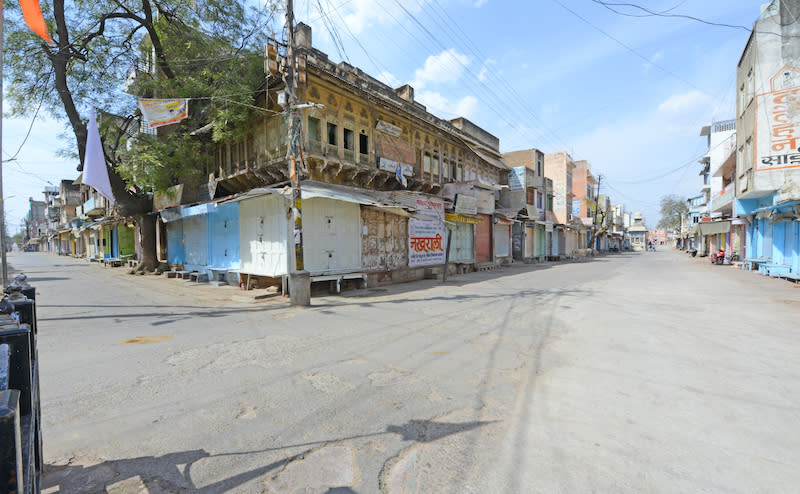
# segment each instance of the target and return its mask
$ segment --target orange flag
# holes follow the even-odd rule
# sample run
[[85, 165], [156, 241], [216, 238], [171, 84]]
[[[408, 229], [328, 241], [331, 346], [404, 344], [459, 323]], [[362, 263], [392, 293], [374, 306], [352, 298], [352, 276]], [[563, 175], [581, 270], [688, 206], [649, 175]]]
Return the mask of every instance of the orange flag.
[[48, 33], [46, 24], [40, 7], [39, 0], [19, 0], [25, 20], [28, 26], [33, 32], [37, 34], [50, 44], [54, 44], [53, 43]]

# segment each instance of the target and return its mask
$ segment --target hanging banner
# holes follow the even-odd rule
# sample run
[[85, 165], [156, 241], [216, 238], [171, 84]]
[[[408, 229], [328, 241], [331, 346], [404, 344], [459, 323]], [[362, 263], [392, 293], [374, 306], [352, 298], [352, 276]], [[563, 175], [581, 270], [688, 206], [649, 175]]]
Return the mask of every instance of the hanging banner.
[[444, 205], [441, 199], [433, 197], [425, 198], [421, 197], [417, 199], [415, 207], [416, 211], [422, 219], [413, 218], [408, 220], [409, 234], [409, 266], [414, 267], [441, 264], [445, 263], [445, 242]]
[[138, 103], [143, 115], [144, 120], [146, 120], [149, 128], [151, 129], [166, 125], [174, 124], [188, 117], [188, 99], [140, 99]]

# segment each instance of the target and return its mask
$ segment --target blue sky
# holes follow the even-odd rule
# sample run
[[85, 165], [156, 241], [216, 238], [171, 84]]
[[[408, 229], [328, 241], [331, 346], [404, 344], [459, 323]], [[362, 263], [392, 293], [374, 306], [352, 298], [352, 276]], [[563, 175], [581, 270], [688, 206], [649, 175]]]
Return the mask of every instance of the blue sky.
[[[641, 210], [651, 227], [658, 221], [658, 199], [666, 194], [694, 195], [700, 188], [698, 159], [705, 153], [704, 139], [699, 136], [700, 128], [714, 120], [732, 119], [735, 111], [735, 68], [749, 33], [742, 29], [714, 26], [687, 19], [658, 16], [638, 17], [619, 15], [592, 0], [295, 0], [295, 16], [313, 27], [313, 43], [334, 61], [345, 60], [395, 87], [408, 82], [415, 86], [416, 98], [442, 119], [464, 116], [500, 138], [502, 152], [535, 147], [547, 152], [568, 150], [575, 159], [588, 159], [595, 175], [603, 175], [602, 191], [632, 212]], [[64, 178], [76, 178], [76, 162], [57, 157], [57, 151], [72, 143], [56, 137], [64, 132], [64, 124], [40, 115], [15, 161], [3, 164], [8, 230], [15, 232], [25, 214], [29, 195], [41, 201], [43, 187]], [[759, 15], [762, 2], [739, 0], [636, 0], [648, 9], [692, 16], [711, 22], [751, 27]], [[22, 143], [31, 119], [5, 119], [3, 125], [3, 160], [10, 158]], [[616, 7], [620, 12], [642, 14], [630, 8]], [[337, 27], [333, 36], [325, 24]]]

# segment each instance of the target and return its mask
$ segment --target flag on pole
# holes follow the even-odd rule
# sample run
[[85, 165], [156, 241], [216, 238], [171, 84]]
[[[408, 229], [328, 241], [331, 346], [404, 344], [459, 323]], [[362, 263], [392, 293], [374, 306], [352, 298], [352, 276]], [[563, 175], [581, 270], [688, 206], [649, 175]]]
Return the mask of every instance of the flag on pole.
[[54, 44], [48, 34], [46, 23], [43, 16], [39, 2], [39, 0], [19, 0], [25, 21], [30, 29], [50, 44]]
[[114, 197], [111, 189], [108, 172], [94, 109], [90, 113], [87, 131], [87, 136], [82, 183], [94, 188], [111, 202], [114, 203]]

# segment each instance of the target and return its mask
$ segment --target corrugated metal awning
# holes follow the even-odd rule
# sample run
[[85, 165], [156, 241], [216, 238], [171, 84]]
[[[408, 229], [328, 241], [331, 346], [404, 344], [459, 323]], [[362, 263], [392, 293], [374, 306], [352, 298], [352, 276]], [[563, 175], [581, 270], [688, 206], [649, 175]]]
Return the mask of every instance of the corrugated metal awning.
[[473, 146], [469, 146], [472, 151], [479, 157], [485, 161], [501, 169], [506, 170], [512, 169], [502, 161], [474, 148]]
[[724, 233], [726, 233], [730, 231], [731, 222], [726, 220], [727, 221], [708, 222], [699, 224], [699, 228], [700, 232], [703, 236]]
[[[384, 197], [379, 197], [379, 193], [375, 191], [366, 191], [350, 187], [303, 180], [301, 184], [301, 199], [306, 200], [316, 198], [324, 198], [359, 204], [376, 208], [389, 213], [404, 216], [412, 216], [407, 212], [414, 209], [405, 205], [393, 202]], [[267, 187], [254, 189], [222, 202], [238, 202], [271, 194], [280, 196], [287, 200], [291, 200], [293, 190], [288, 186], [280, 188], [271, 188]]]

